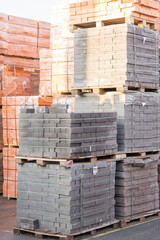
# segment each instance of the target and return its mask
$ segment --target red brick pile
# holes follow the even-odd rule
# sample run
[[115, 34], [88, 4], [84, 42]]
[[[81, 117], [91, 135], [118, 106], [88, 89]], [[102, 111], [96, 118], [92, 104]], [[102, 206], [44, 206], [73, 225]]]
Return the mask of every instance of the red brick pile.
[[[18, 153], [19, 137], [19, 126], [18, 128], [20, 107], [21, 104], [42, 104], [46, 105], [50, 104], [50, 98], [49, 101], [37, 96], [39, 95], [40, 75], [40, 68], [39, 53], [41, 49], [50, 49], [50, 24], [45, 22], [39, 22], [34, 20], [22, 18], [4, 14], [0, 14], [0, 107], [1, 105], [0, 114], [0, 123], [2, 126], [2, 114], [3, 116], [3, 129], [1, 125], [0, 151], [3, 149], [3, 173], [4, 180], [3, 189], [3, 196], [16, 197], [16, 166], [13, 162], [14, 156]], [[1, 160], [0, 165], [0, 192], [2, 192], [2, 167]], [[4, 150], [3, 145], [5, 146]]]

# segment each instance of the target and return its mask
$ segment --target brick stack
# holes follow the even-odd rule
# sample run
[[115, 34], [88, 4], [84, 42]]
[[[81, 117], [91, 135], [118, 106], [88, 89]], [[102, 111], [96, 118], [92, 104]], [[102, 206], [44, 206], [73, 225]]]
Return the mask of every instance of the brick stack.
[[19, 154], [18, 153], [18, 148], [12, 148], [4, 147], [3, 150], [3, 186], [3, 195], [9, 198], [12, 197], [12, 198], [16, 198], [17, 194], [17, 165], [15, 162], [15, 155]]
[[141, 86], [146, 87], [159, 88], [159, 75], [158, 71], [159, 67], [159, 36], [158, 32], [145, 28], [138, 27], [130, 24], [122, 24], [120, 25], [115, 25], [104, 27], [85, 29], [80, 29], [75, 31], [75, 40], [74, 44], [75, 48], [74, 80], [74, 87], [84, 87], [89, 86], [94, 87], [107, 86], [122, 86], [122, 85], [139, 87]]
[[37, 25], [38, 33], [37, 37], [38, 41], [37, 39], [38, 45], [37, 43], [38, 53], [38, 58], [40, 58], [40, 50], [45, 49], [50, 49], [50, 23], [46, 23], [46, 22], [39, 21], [38, 23], [37, 21]]
[[50, 46], [50, 24], [43, 22], [38, 22], [34, 20], [22, 18], [4, 14], [0, 14], [0, 20], [1, 24], [0, 33], [0, 44], [1, 48], [0, 53], [6, 56], [14, 56], [26, 58], [37, 59], [39, 58], [39, 50], [42, 48], [47, 48], [47, 50]]
[[128, 158], [121, 162], [117, 162], [116, 171], [116, 193], [115, 197], [116, 203], [115, 207], [116, 209], [116, 218], [125, 220], [139, 218], [137, 217], [142, 216], [147, 212], [159, 209], [159, 189], [157, 179], [158, 175], [157, 171], [158, 161], [159, 156], [155, 156], [151, 155], [144, 159], [142, 158]]
[[158, 179], [159, 193], [159, 208], [160, 206], [160, 161], [158, 161]]
[[39, 94], [39, 80], [40, 78], [39, 69], [33, 68], [25, 68], [13, 66], [7, 66], [7, 65], [0, 69], [2, 77], [2, 86], [3, 96], [35, 96]]
[[[74, 53], [75, 60], [74, 69], [74, 87], [80, 89], [90, 87], [95, 92], [101, 87], [104, 93], [103, 95], [93, 94], [83, 94], [83, 96], [77, 96], [70, 101], [70, 106], [78, 111], [94, 111], [98, 112], [107, 111], [116, 111], [118, 120], [118, 132], [117, 136], [118, 150], [132, 153], [143, 151], [159, 151], [160, 144], [159, 109], [160, 104], [158, 91], [159, 83], [159, 67], [158, 54], [159, 32], [155, 32], [151, 29], [156, 29], [159, 16], [159, 2], [146, 0], [124, 2], [114, 1], [92, 1], [74, 3], [70, 5], [71, 23], [77, 28], [86, 28], [75, 30]], [[147, 212], [159, 209], [159, 192], [157, 178], [157, 163], [158, 157], [150, 156], [146, 154], [146, 158], [128, 158], [121, 162], [117, 162], [116, 181], [116, 216], [121, 219], [126, 220], [134, 219], [141, 215], [145, 215]], [[112, 25], [125, 22], [140, 26], [135, 26], [128, 24]], [[112, 88], [116, 88], [117, 92], [113, 92]], [[141, 29], [140, 25], [146, 27]], [[97, 26], [97, 28], [89, 28]], [[146, 92], [151, 91], [152, 93]]]
[[70, 20], [72, 24], [82, 24], [80, 25], [86, 24], [86, 26], [95, 26], [96, 22], [103, 21], [107, 24], [105, 25], [111, 24], [124, 23], [125, 21], [129, 21], [141, 25], [143, 20], [147, 21], [145, 23], [146, 27], [154, 28], [152, 24], [158, 24], [159, 12], [159, 2], [152, 0], [139, 0], [141, 1], [130, 0], [126, 2], [125, 0], [107, 1], [108, 0], [101, 1], [91, 0], [89, 1], [79, 1], [79, 3], [74, 3], [70, 4]]
[[52, 41], [52, 47], [53, 51], [52, 60], [52, 89], [53, 93], [66, 92], [70, 92], [71, 88], [73, 87], [74, 69], [74, 43], [73, 36], [72, 38], [57, 40]]
[[17, 170], [17, 169], [14, 165], [14, 168], [10, 168], [10, 159], [12, 159], [13, 161], [14, 156], [18, 154], [19, 138], [19, 120], [20, 108], [28, 106], [32, 107], [41, 105], [44, 106], [44, 105], [48, 106], [52, 104], [52, 98], [46, 97], [46, 98], [35, 96], [13, 96], [9, 97], [3, 97], [2, 100], [2, 104], [3, 126], [3, 142], [5, 146], [3, 153], [4, 176], [3, 193], [4, 196], [16, 198], [17, 189], [16, 191], [17, 175], [16, 176]]
[[[4, 137], [3, 137], [5, 148], [3, 161], [4, 169], [4, 179], [3, 192], [5, 196], [12, 197], [16, 197], [16, 168], [9, 168], [8, 162], [10, 157], [10, 152], [12, 152], [12, 158], [16, 153], [19, 142], [19, 129], [18, 125], [19, 119], [20, 104], [30, 104], [34, 98], [37, 105], [39, 92], [40, 74], [39, 70], [40, 66], [39, 57], [39, 51], [42, 49], [50, 49], [50, 24], [48, 23], [13, 16], [4, 14], [0, 14], [0, 86], [0, 105], [3, 105], [2, 109], [3, 113], [3, 133]], [[3, 97], [3, 104], [2, 103], [2, 95]]]
[[0, 154], [0, 194], [4, 193], [3, 192], [3, 156], [1, 152]]
[[[50, 24], [43, 22], [38, 22], [34, 20], [26, 19], [4, 14], [0, 14], [0, 70], [2, 73], [2, 86], [1, 90], [3, 91], [3, 96], [16, 96], [39, 95], [39, 70], [40, 66], [39, 61], [39, 51], [42, 49], [50, 49]], [[34, 91], [30, 90], [34, 87]]]
[[[3, 145], [3, 135], [2, 120], [2, 108], [0, 107], [0, 194], [4, 191], [2, 190], [3, 188], [3, 157], [2, 153]], [[0, 106], [2, 105], [2, 92], [0, 89]], [[2, 76], [0, 71], [0, 73], [0, 84], [1, 82]]]
[[25, 68], [29, 68], [33, 69], [31, 68], [39, 69], [39, 59], [26, 58], [14, 56], [2, 55], [0, 55], [0, 66], [1, 68], [5, 66], [9, 66], [12, 67], [10, 66], [21, 68], [25, 70]]
[[70, 107], [71, 111], [78, 112], [86, 113], [93, 112], [117, 112], [117, 135], [118, 151], [134, 152], [139, 151], [150, 151], [159, 150], [160, 142], [160, 136], [159, 113], [159, 93], [144, 92], [130, 92], [126, 93], [114, 92], [109, 92], [102, 95], [87, 93], [82, 96], [70, 97], [56, 98], [52, 101], [55, 103], [68, 104]]
[[64, 168], [57, 165], [51, 164], [44, 167], [37, 166], [36, 163], [26, 163], [23, 165], [18, 165], [18, 186], [17, 209], [17, 226], [25, 227], [24, 221], [25, 222], [31, 219], [39, 220], [39, 228], [44, 229], [51, 230], [55, 232], [60, 232], [66, 234], [73, 234], [93, 228], [108, 225], [114, 221], [115, 217], [114, 205], [115, 203], [114, 199], [115, 189], [115, 162], [103, 162], [95, 164], [88, 164], [74, 165], [70, 168]]
[[47, 50], [45, 49], [40, 51], [40, 79], [39, 90], [39, 94], [42, 96], [52, 96], [52, 50]]
[[52, 22], [51, 29], [51, 51], [41, 51], [41, 59], [40, 66], [42, 73], [40, 79], [40, 95], [45, 96], [56, 95], [62, 92], [66, 93], [70, 92], [73, 86], [74, 64], [74, 34], [70, 33], [69, 24], [69, 5], [65, 4], [64, 6], [54, 6]]
[[[67, 113], [67, 105], [53, 105], [53, 108], [47, 109], [38, 108], [36, 114], [34, 109], [23, 109], [21, 110], [19, 127], [20, 125], [20, 140], [19, 155], [42, 157], [63, 158], [68, 158], [66, 159], [74, 158], [103, 155], [115, 153], [117, 152], [116, 135], [117, 131], [116, 128], [117, 123], [116, 120], [116, 114], [114, 113]], [[42, 110], [45, 111], [43, 114]]]

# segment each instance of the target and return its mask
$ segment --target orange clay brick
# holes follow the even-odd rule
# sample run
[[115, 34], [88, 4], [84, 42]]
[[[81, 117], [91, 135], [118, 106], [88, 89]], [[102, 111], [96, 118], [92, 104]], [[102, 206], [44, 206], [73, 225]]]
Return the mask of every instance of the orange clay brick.
[[16, 198], [17, 196], [17, 181], [14, 181], [4, 180], [3, 185], [3, 196], [5, 197], [12, 198]]
[[39, 70], [31, 68], [24, 68], [9, 66], [4, 66], [0, 69], [2, 76], [2, 83], [3, 89], [2, 87], [3, 95], [4, 96], [23, 96], [38, 95], [39, 93], [39, 85], [40, 77]]
[[[21, 106], [25, 107], [26, 106], [51, 106], [53, 99], [52, 97], [48, 97], [30, 96], [19, 96], [15, 97], [3, 97], [2, 100], [2, 110], [3, 130], [3, 142], [5, 146], [11, 145], [16, 146], [20, 145], [19, 144], [19, 128], [18, 124], [19, 122], [19, 118], [20, 110]], [[1, 137], [2, 135], [2, 134], [0, 135]]]

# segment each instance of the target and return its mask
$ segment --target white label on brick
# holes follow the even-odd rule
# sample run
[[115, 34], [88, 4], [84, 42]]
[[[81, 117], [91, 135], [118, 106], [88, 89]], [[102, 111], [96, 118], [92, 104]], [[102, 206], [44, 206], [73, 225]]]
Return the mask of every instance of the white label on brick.
[[96, 166], [94, 167], [93, 168], [93, 175], [97, 175], [98, 171], [98, 167]]

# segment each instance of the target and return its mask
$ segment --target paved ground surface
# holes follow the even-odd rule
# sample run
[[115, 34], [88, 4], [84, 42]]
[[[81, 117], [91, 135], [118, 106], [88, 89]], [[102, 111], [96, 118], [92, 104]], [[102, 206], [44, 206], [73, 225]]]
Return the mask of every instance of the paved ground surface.
[[[160, 240], [160, 218], [156, 218], [158, 219], [153, 219], [146, 222], [142, 224], [136, 224], [138, 225], [128, 227], [122, 230], [115, 230], [110, 233], [105, 232], [93, 237], [85, 237], [84, 240], [88, 240], [92, 239], [97, 240]], [[9, 201], [2, 197], [0, 197], [0, 240], [37, 240], [33, 237], [27, 236], [19, 236], [13, 235], [12, 231], [12, 227], [15, 226], [16, 222], [15, 217], [16, 219], [16, 201], [14, 200], [9, 200]]]

